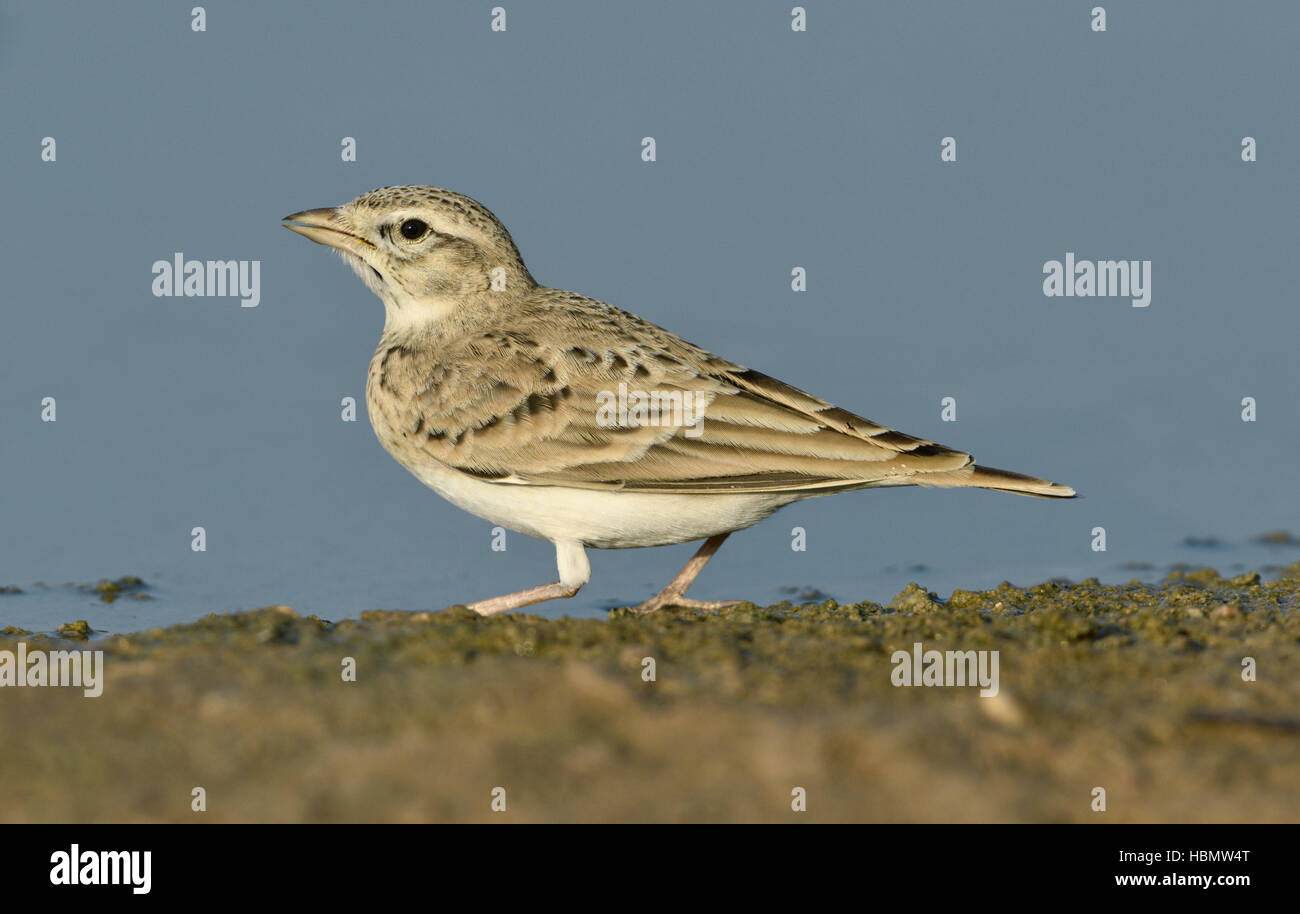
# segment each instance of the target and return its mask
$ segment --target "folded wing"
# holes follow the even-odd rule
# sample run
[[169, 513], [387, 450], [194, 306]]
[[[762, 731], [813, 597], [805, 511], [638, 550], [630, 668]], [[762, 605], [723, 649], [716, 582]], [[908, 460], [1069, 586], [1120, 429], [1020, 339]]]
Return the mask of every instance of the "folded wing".
[[891, 430], [769, 377], [718, 358], [637, 317], [575, 295], [509, 327], [479, 332], [437, 348], [392, 346], [385, 355], [378, 381], [414, 392], [397, 399], [405, 413], [394, 418], [406, 436], [433, 457], [468, 474], [505, 484], [546, 485], [681, 494], [756, 492], [813, 494], [863, 487], [901, 485], [977, 486], [1024, 494], [1068, 497], [1073, 491], [1042, 479], [975, 466], [969, 454]]

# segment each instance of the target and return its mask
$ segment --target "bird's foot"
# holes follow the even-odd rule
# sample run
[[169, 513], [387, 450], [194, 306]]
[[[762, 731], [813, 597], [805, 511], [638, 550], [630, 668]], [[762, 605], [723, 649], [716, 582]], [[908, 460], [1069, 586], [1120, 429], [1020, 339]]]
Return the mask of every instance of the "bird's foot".
[[630, 609], [631, 613], [646, 614], [668, 606], [705, 611], [717, 610], [738, 605], [746, 601], [738, 600], [708, 601], [697, 600], [678, 594], [664, 592]]

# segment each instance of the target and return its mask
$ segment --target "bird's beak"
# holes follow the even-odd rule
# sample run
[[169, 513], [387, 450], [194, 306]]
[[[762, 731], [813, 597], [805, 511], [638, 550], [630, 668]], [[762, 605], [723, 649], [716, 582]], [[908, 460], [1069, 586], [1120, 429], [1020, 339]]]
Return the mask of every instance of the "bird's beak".
[[340, 225], [338, 210], [333, 208], [323, 208], [299, 212], [283, 218], [284, 227], [318, 243], [351, 253], [359, 255], [366, 249], [374, 249], [375, 245], [366, 239], [347, 230]]

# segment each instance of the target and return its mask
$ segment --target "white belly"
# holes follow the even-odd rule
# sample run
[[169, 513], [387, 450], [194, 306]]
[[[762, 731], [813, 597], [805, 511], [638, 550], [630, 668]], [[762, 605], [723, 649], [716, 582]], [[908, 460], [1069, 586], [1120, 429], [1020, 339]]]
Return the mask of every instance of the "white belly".
[[799, 497], [790, 494], [674, 495], [494, 483], [476, 479], [450, 468], [439, 466], [411, 470], [419, 479], [459, 508], [508, 529], [556, 542], [573, 540], [595, 548], [630, 548], [672, 544], [696, 540], [750, 526]]

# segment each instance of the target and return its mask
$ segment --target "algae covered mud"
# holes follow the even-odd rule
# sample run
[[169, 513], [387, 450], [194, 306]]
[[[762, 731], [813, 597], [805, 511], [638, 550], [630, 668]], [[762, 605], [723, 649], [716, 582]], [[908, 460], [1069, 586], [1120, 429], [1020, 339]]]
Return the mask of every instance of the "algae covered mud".
[[[955, 593], [944, 602], [914, 585], [890, 604], [744, 606], [716, 613], [611, 614], [607, 620], [507, 616], [482, 619], [459, 607], [440, 613], [369, 612], [335, 624], [277, 607], [98, 640], [76, 625], [55, 636], [0, 632], [0, 655], [102, 650], [103, 693], [92, 698], [76, 687], [0, 687], [0, 725], [7, 739], [0, 761], [0, 815], [6, 821], [1070, 821], [1296, 821], [1300, 813], [1300, 562], [1266, 583], [1253, 573], [1226, 579], [1207, 569], [1174, 573], [1158, 585], [1103, 586], [1093, 581]], [[952, 651], [971, 661], [965, 685], [953, 684]], [[973, 680], [996, 670], [996, 690]]]

